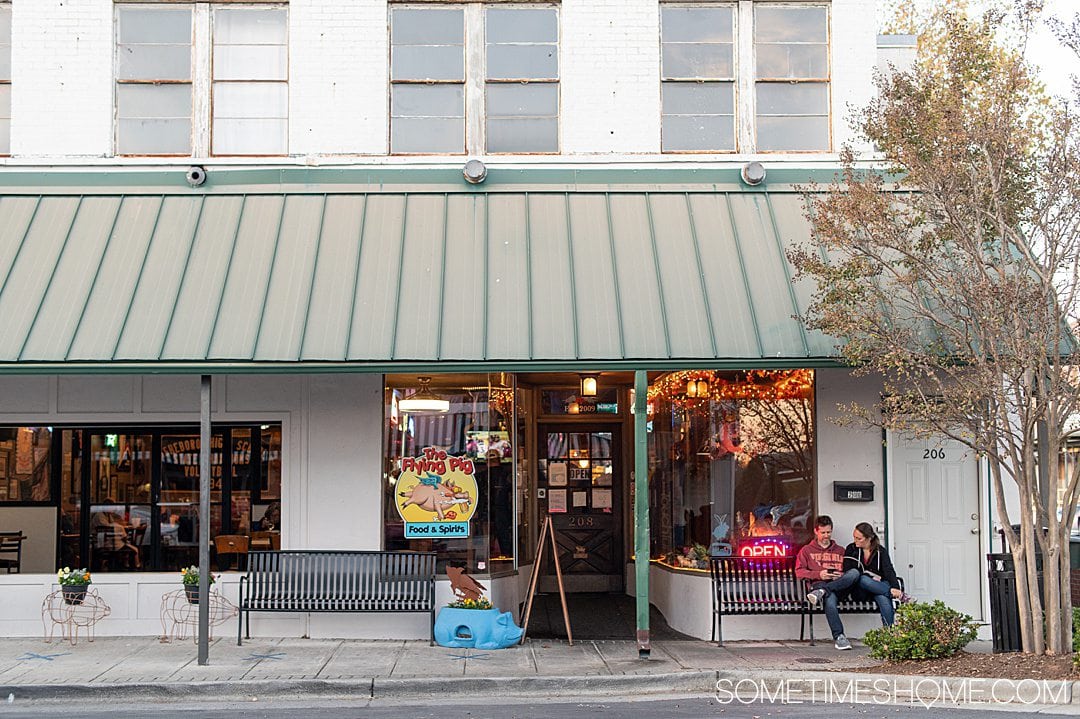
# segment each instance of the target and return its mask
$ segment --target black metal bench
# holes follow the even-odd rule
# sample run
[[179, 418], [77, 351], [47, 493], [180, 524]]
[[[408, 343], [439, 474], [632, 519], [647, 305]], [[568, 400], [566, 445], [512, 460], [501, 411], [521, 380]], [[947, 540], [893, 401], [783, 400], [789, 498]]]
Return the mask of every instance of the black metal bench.
[[[783, 614], [800, 616], [800, 640], [805, 639], [807, 621], [810, 629], [810, 644], [815, 645], [813, 619], [816, 614], [823, 614], [822, 606], [811, 606], [805, 597], [809, 591], [809, 585], [795, 576], [795, 558], [747, 558], [731, 556], [710, 558], [710, 573], [712, 581], [713, 639], [722, 647], [722, 616]], [[848, 600], [838, 603], [839, 613], [878, 613], [877, 602]], [[899, 603], [894, 599], [894, 607]]]
[[250, 612], [426, 612], [430, 614], [431, 643], [434, 639], [436, 554], [427, 552], [350, 551], [327, 550], [252, 551], [248, 556], [248, 573], [240, 580], [238, 641], [241, 645], [241, 624], [245, 627], [244, 636], [250, 639]]

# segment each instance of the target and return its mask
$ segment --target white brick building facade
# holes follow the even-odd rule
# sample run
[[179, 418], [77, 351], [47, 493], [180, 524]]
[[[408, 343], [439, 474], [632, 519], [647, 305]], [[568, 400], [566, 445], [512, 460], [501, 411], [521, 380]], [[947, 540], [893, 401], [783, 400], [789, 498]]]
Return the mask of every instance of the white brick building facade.
[[[114, 0], [13, 0], [11, 164], [69, 160], [75, 163], [114, 156]], [[614, 161], [621, 159], [686, 162], [733, 159], [731, 155], [684, 155], [670, 158], [660, 154], [660, 18], [658, 0], [562, 0], [560, 6], [560, 156]], [[288, 157], [274, 158], [273, 162], [334, 162], [385, 157], [389, 151], [387, 0], [290, 0], [289, 8], [289, 114]], [[872, 91], [871, 74], [876, 62], [875, 34], [866, 21], [874, 16], [873, 0], [832, 0], [831, 5], [831, 120], [834, 151], [854, 139], [847, 124], [851, 108], [865, 104]], [[788, 160], [835, 159], [827, 154], [781, 156]], [[559, 156], [532, 156], [529, 161], [550, 162]], [[191, 157], [156, 161], [187, 163]]]

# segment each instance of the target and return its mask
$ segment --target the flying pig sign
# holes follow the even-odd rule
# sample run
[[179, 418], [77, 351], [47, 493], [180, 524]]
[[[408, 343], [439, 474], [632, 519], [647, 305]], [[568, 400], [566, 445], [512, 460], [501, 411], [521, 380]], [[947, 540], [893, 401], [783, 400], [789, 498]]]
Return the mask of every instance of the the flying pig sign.
[[470, 458], [448, 456], [445, 451], [427, 447], [421, 456], [401, 458], [400, 463], [401, 472], [395, 486], [395, 504], [405, 524], [405, 537], [411, 539], [444, 537], [456, 538], [469, 537], [469, 521], [477, 508], [478, 488], [474, 475], [474, 463]]

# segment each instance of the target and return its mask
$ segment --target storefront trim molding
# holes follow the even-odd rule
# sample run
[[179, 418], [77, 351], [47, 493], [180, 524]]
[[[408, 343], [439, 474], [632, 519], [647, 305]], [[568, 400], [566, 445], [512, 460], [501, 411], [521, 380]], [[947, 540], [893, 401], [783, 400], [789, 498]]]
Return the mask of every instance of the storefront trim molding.
[[838, 358], [816, 357], [792, 357], [771, 359], [751, 358], [646, 360], [648, 361], [579, 359], [553, 360], [461, 362], [449, 360], [360, 363], [354, 362], [253, 362], [247, 363], [225, 362], [127, 362], [123, 361], [43, 363], [37, 362], [0, 363], [0, 375], [167, 374], [171, 375], [210, 374], [320, 374], [353, 373], [383, 374], [390, 373], [462, 373], [499, 371], [510, 372], [578, 372], [586, 364], [591, 371], [673, 371], [697, 369], [705, 370], [798, 369], [844, 368], [849, 366]]
[[[461, 161], [425, 167], [399, 167], [384, 165], [357, 165], [346, 167], [241, 167], [206, 163], [207, 183], [192, 189], [186, 178], [187, 162], [181, 167], [16, 167], [8, 166], [0, 176], [0, 195], [28, 195], [73, 196], [122, 193], [134, 195], [173, 194], [197, 196], [220, 194], [304, 194], [319, 195], [329, 192], [377, 193], [382, 192], [465, 192], [477, 194], [530, 191], [557, 192], [591, 191], [614, 192], [697, 192], [708, 190], [719, 192], [802, 192], [811, 184], [827, 185], [835, 182], [842, 166], [834, 160], [798, 165], [766, 162], [769, 178], [758, 187], [749, 188], [740, 180], [744, 161], [722, 162], [709, 167], [666, 167], [643, 163], [596, 167], [576, 165], [548, 166], [491, 166], [483, 184], [471, 185], [463, 179]], [[902, 177], [883, 173], [886, 183], [898, 183]]]

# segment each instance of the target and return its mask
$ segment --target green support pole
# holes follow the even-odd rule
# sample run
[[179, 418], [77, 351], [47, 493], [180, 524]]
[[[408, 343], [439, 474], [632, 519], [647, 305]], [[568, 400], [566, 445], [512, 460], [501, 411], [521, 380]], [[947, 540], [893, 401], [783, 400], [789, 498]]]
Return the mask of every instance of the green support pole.
[[650, 659], [649, 598], [650, 542], [648, 488], [647, 399], [648, 381], [646, 371], [638, 370], [635, 374], [634, 428], [634, 485], [635, 491], [634, 518], [636, 595], [637, 639], [640, 659]]

